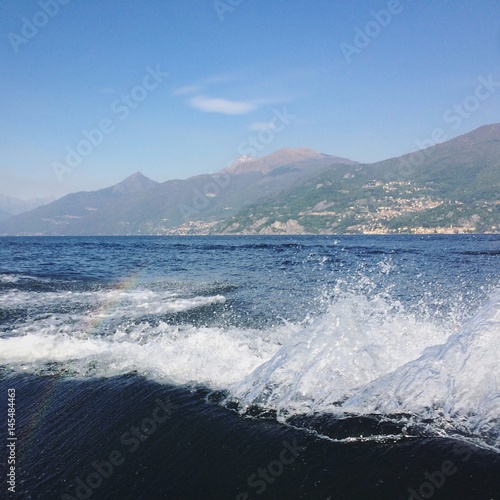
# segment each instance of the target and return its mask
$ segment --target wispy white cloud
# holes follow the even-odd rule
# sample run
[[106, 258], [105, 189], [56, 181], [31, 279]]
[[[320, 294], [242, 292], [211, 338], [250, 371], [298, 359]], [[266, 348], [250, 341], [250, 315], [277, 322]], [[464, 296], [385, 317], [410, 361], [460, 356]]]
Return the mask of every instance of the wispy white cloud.
[[194, 82], [190, 85], [186, 85], [179, 88], [173, 91], [171, 95], [177, 96], [193, 94], [200, 93], [204, 89], [211, 86], [223, 84], [232, 82], [237, 80], [237, 73], [227, 73], [225, 74], [219, 74], [204, 78]]
[[209, 112], [220, 113], [230, 115], [240, 115], [249, 113], [257, 109], [257, 104], [253, 102], [236, 101], [232, 101], [222, 98], [212, 98], [201, 95], [189, 99], [189, 104], [194, 108], [204, 112]]
[[198, 85], [191, 85], [187, 86], [185, 86], [178, 88], [171, 94], [176, 96], [194, 94], [200, 91], [202, 87]]
[[[269, 93], [267, 88], [252, 85], [248, 86], [248, 70], [216, 74], [196, 81], [176, 89], [172, 92], [172, 96], [186, 97], [188, 105], [203, 112], [212, 113], [219, 113], [229, 115], [241, 115], [250, 113], [259, 108], [293, 100], [284, 96], [270, 98], [261, 96]], [[216, 93], [220, 94], [245, 96], [243, 100], [234, 100], [221, 97], [210, 97], [206, 94]], [[270, 124], [255, 124], [255, 130], [269, 129]]]
[[240, 79], [239, 73], [234, 72], [232, 73], [226, 73], [214, 75], [205, 78], [201, 80], [201, 85], [214, 85], [232, 82]]

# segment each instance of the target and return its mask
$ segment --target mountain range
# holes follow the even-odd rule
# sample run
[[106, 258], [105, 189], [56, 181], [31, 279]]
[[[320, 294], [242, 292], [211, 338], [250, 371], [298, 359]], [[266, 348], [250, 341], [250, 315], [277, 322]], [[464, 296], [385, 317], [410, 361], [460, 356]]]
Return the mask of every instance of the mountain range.
[[52, 202], [17, 215], [6, 214], [7, 218], [0, 222], [0, 235], [125, 235], [214, 234], [282, 234], [431, 233], [498, 232], [500, 217], [499, 185], [500, 177], [500, 124], [485, 126], [451, 140], [414, 153], [370, 164], [365, 164], [304, 149], [282, 149], [262, 158], [240, 157], [230, 167], [216, 173], [158, 183], [137, 172], [118, 184], [98, 191], [72, 193]]
[[8, 218], [13, 215], [17, 215], [26, 212], [55, 200], [55, 198], [33, 198], [25, 200], [1, 194], [0, 195], [0, 221]]

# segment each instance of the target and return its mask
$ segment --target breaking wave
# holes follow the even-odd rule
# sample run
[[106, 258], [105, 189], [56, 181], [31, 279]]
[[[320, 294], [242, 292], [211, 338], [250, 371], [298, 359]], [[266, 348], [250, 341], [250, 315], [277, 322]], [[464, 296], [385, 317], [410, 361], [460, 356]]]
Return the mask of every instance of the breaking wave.
[[494, 292], [487, 303], [460, 329], [456, 323], [417, 313], [386, 294], [345, 293], [336, 295], [323, 314], [292, 323], [282, 320], [280, 326], [253, 328], [233, 326], [203, 326], [161, 319], [163, 314], [206, 309], [205, 314], [214, 315], [213, 307], [223, 307], [227, 298], [222, 295], [182, 295], [174, 291], [148, 289], [40, 292], [13, 289], [0, 296], [0, 308], [5, 310], [28, 309], [29, 317], [22, 317], [0, 336], [0, 364], [8, 371], [76, 377], [108, 377], [133, 372], [158, 382], [207, 387], [225, 393], [225, 404], [236, 404], [241, 413], [256, 407], [274, 412], [284, 423], [298, 416], [330, 415], [338, 419], [346, 415], [377, 416], [419, 426], [436, 435], [462, 436], [500, 451], [500, 389], [499, 385], [500, 347], [500, 291]]

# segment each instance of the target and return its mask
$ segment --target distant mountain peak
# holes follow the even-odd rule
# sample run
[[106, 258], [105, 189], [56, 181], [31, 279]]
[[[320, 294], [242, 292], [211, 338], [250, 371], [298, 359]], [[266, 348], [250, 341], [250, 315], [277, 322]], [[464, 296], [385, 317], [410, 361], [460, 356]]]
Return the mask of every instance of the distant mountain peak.
[[227, 170], [230, 171], [237, 169], [240, 165], [246, 164], [253, 161], [257, 160], [257, 158], [250, 156], [246, 155], [242, 155], [237, 158], [231, 165]]
[[0, 193], [0, 212], [10, 215], [15, 215], [20, 214], [26, 212], [43, 205], [53, 202], [56, 198], [52, 197], [44, 198], [37, 198], [21, 199], [6, 195]]
[[138, 182], [136, 181], [143, 182], [156, 182], [151, 179], [150, 178], [145, 176], [142, 172], [137, 171], [130, 175], [125, 179], [121, 182]]
[[145, 176], [140, 172], [138, 171], [128, 177], [121, 182], [110, 188], [113, 193], [127, 194], [152, 188], [157, 186], [159, 183]]
[[272, 153], [267, 156], [280, 156], [291, 155], [295, 157], [308, 158], [318, 158], [326, 156], [330, 156], [322, 153], [319, 153], [309, 148], [304, 147], [298, 148], [294, 148], [286, 147], [288, 148], [283, 148]]
[[346, 159], [317, 152], [308, 148], [303, 147], [301, 148], [283, 148], [267, 155], [261, 158], [250, 157], [245, 155], [238, 158], [226, 171], [231, 173], [238, 174], [254, 172], [260, 172], [266, 174], [275, 169], [283, 166], [295, 164], [301, 162], [313, 161], [320, 160], [333, 163], [355, 164], [356, 162]]

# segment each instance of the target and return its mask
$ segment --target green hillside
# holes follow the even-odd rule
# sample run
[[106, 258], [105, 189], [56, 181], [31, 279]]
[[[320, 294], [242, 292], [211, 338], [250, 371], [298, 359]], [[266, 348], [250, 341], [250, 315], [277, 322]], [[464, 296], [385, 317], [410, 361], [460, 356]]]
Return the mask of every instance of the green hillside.
[[368, 165], [346, 166], [333, 166], [300, 182], [287, 192], [273, 199], [262, 200], [216, 226], [213, 232], [230, 233], [285, 233], [289, 232], [326, 233], [449, 232], [497, 232], [500, 224], [500, 125], [493, 125], [480, 128], [470, 133], [416, 154]]

